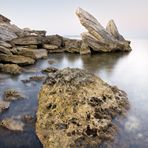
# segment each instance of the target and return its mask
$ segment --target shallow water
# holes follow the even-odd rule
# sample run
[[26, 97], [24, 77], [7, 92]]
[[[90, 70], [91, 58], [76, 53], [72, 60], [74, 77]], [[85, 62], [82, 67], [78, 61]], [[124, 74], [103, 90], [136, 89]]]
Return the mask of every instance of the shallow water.
[[[110, 145], [111, 147], [116, 148], [120, 147], [123, 148], [147, 148], [148, 146], [148, 82], [148, 40], [139, 40], [135, 39], [137, 40], [132, 40], [132, 47], [133, 51], [129, 53], [113, 53], [107, 54], [85, 55], [73, 54], [65, 53], [51, 54], [48, 59], [38, 61], [35, 65], [28, 67], [28, 69], [37, 68], [37, 73], [25, 73], [18, 76], [11, 76], [3, 74], [0, 74], [0, 94], [2, 99], [3, 91], [9, 88], [15, 88], [21, 91], [26, 95], [28, 99], [17, 101], [12, 103], [9, 110], [3, 113], [0, 117], [2, 119], [8, 117], [29, 114], [35, 117], [35, 115], [37, 108], [37, 94], [40, 88], [42, 82], [37, 82], [29, 83], [25, 85], [21, 80], [26, 79], [33, 75], [43, 75], [40, 70], [49, 66], [48, 61], [50, 59], [56, 60], [56, 62], [50, 66], [56, 67], [61, 69], [67, 67], [74, 67], [86, 69], [99, 76], [105, 81], [112, 85], [117, 85], [121, 89], [127, 92], [130, 104], [130, 109], [126, 118], [124, 118], [120, 121], [116, 121], [119, 127], [118, 132], [114, 140]], [[14, 133], [0, 127], [0, 147], [4, 147], [10, 148], [15, 147], [42, 147], [35, 133], [34, 126], [35, 122], [27, 124], [24, 132], [22, 133], [16, 132]], [[108, 147], [106, 143], [101, 147]]]

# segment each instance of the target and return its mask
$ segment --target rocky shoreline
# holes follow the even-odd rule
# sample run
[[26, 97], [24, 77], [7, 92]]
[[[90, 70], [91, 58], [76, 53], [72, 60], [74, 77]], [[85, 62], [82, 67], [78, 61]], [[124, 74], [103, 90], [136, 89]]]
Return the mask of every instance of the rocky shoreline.
[[[98, 77], [87, 71], [80, 69], [67, 68], [60, 70], [53, 67], [47, 67], [44, 69], [40, 69], [40, 73], [44, 74], [31, 76], [27, 79], [21, 80], [24, 85], [31, 82], [44, 82], [39, 93], [39, 104], [37, 113], [36, 132], [44, 147], [46, 148], [59, 147], [63, 144], [63, 147], [96, 147], [104, 141], [113, 139], [114, 135], [116, 132], [116, 128], [112, 121], [116, 116], [126, 114], [129, 105], [126, 93], [115, 87], [110, 86]], [[123, 36], [119, 34], [118, 30], [113, 20], [109, 21], [106, 29], [90, 14], [79, 7], [76, 12], [76, 13], [82, 25], [87, 29], [87, 33], [82, 33], [82, 39], [71, 39], [58, 35], [46, 35], [46, 31], [42, 30], [32, 30], [28, 28], [22, 29], [12, 24], [10, 20], [0, 14], [0, 73], [6, 73], [14, 75], [29, 71], [26, 66], [35, 64], [40, 59], [48, 58], [48, 54], [63, 52], [85, 54], [113, 52], [119, 51], [122, 52], [131, 52], [130, 41], [125, 40]], [[36, 120], [27, 114], [25, 116], [6, 118], [0, 121], [0, 126], [13, 131], [23, 132], [25, 125], [25, 121]], [[18, 91], [14, 89], [9, 89], [3, 92], [3, 98], [0, 102], [0, 114], [7, 110], [14, 101], [26, 99], [26, 97]], [[56, 62], [49, 59], [48, 64]], [[32, 72], [36, 74], [38, 72]]]
[[57, 52], [65, 52], [85, 54], [90, 54], [96, 52], [100, 53], [101, 52], [111, 52], [120, 51], [124, 52], [131, 51], [130, 42], [124, 39], [122, 35], [120, 35], [116, 26], [113, 20], [109, 21], [106, 30], [92, 15], [80, 8], [78, 8], [76, 13], [82, 25], [86, 28], [88, 32], [82, 34], [82, 39], [79, 40], [66, 38], [62, 36], [58, 35], [46, 35], [46, 31], [42, 30], [32, 30], [28, 28], [21, 29], [15, 25], [11, 24], [11, 21], [7, 18], [1, 15], [0, 16], [0, 71], [3, 72], [13, 74], [20, 74], [23, 70], [22, 66], [30, 65], [35, 63], [38, 59], [45, 58], [50, 54]]

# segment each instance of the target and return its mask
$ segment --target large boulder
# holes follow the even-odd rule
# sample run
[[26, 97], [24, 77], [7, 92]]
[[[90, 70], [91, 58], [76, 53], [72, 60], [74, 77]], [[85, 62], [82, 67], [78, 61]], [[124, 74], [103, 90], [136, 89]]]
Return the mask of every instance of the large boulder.
[[115, 132], [115, 127], [112, 122], [114, 117], [118, 116], [117, 115], [125, 113], [128, 106], [127, 96], [124, 92], [115, 87], [112, 87], [96, 76], [85, 70], [77, 69], [65, 68], [65, 69], [57, 71], [53, 73], [49, 73], [47, 78], [39, 93], [39, 104], [37, 113], [36, 132], [44, 147], [45, 148], [58, 148], [62, 146], [63, 148], [70, 147], [98, 147], [104, 140], [108, 140], [112, 139]]
[[19, 55], [12, 55], [0, 54], [0, 62], [5, 63], [11, 63], [21, 65], [27, 65], [34, 64], [35, 60], [31, 58]]
[[88, 32], [82, 34], [82, 39], [92, 50], [100, 52], [106, 52], [121, 51], [131, 51], [130, 42], [126, 40], [120, 35], [114, 22], [112, 21], [111, 20], [107, 26], [107, 29], [104, 28], [97, 20], [97, 19], [90, 14], [84, 10], [80, 8], [78, 8], [76, 12], [77, 15], [82, 25], [86, 28]]
[[47, 51], [46, 49], [32, 49], [20, 47], [15, 47], [11, 50], [13, 54], [20, 55], [27, 57], [29, 57], [33, 59], [37, 59], [46, 58], [48, 56]]

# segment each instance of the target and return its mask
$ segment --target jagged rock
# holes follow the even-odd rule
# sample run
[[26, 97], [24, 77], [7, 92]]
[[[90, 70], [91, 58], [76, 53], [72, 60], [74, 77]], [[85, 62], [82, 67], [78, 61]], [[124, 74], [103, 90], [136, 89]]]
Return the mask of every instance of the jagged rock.
[[[110, 23], [108, 23], [112, 25], [108, 25], [107, 30], [102, 26], [101, 25], [97, 20], [97, 19], [90, 14], [84, 10], [80, 8], [78, 8], [76, 12], [76, 13], [79, 18], [81, 23], [88, 31], [88, 32], [82, 34], [82, 39], [92, 50], [100, 52], [105, 52], [120, 51], [131, 51], [130, 42], [125, 40], [123, 37], [121, 41], [121, 35], [120, 36], [118, 32], [118, 37], [114, 35], [116, 34], [117, 35], [117, 29], [115, 25], [112, 20]], [[118, 39], [119, 38], [120, 38], [120, 40]]]
[[0, 14], [0, 23], [10, 23], [11, 20]]
[[81, 40], [71, 39], [65, 38], [63, 39], [64, 43], [64, 50], [68, 52], [75, 53], [75, 52], [79, 53], [80, 51], [81, 46], [82, 42]]
[[29, 57], [33, 59], [37, 59], [46, 58], [48, 56], [47, 51], [46, 49], [33, 49], [23, 48], [25, 47], [21, 48], [15, 47], [17, 48], [14, 48], [13, 47], [12, 52], [17, 55], [21, 55], [27, 57]]
[[13, 101], [21, 99], [25, 99], [27, 97], [20, 92], [14, 89], [8, 89], [4, 91], [4, 96], [3, 94], [4, 100], [5, 101]]
[[12, 55], [11, 51], [9, 51], [11, 50], [5, 47], [1, 46], [0, 47], [0, 53], [7, 54], [8, 55]]
[[127, 96], [124, 92], [116, 88], [109, 85], [99, 78], [89, 72], [84, 70], [78, 69], [65, 68], [65, 69], [54, 72], [49, 74], [39, 93], [39, 104], [37, 113], [36, 132], [43, 145], [43, 147], [48, 148], [53, 148], [66, 147], [98, 147], [103, 141], [107, 140], [111, 140], [116, 131], [114, 126], [112, 122], [113, 118], [120, 114], [125, 113], [128, 106]]
[[6, 47], [7, 48], [11, 48], [12, 46], [12, 45], [4, 41], [0, 41], [0, 46]]
[[7, 27], [2, 25], [1, 23], [0, 25], [0, 39], [4, 41], [9, 41], [17, 37], [17, 35], [15, 33], [10, 30], [9, 31], [9, 27], [8, 29]]
[[110, 20], [107, 25], [106, 29], [108, 33], [116, 39], [121, 41], [125, 41], [125, 40], [122, 35], [120, 35], [116, 25], [114, 21], [115, 20]]
[[5, 118], [7, 119], [3, 119], [0, 123], [0, 127], [1, 126], [8, 129], [12, 131], [23, 131], [24, 129], [24, 125], [25, 127], [24, 123], [20, 120], [11, 118]]
[[0, 99], [0, 113], [4, 112], [3, 111], [8, 109], [10, 105], [10, 102], [5, 101], [1, 101]]
[[34, 64], [35, 60], [31, 58], [19, 55], [12, 55], [0, 54], [0, 62], [5, 63], [11, 63], [21, 65], [27, 65]]
[[16, 38], [12, 40], [11, 41], [12, 44], [19, 45], [41, 45], [42, 43], [42, 38], [37, 36], [31, 35], [29, 36], [27, 36]]
[[22, 68], [16, 64], [0, 64], [0, 71], [3, 72], [11, 74], [20, 74], [23, 70], [23, 68]]

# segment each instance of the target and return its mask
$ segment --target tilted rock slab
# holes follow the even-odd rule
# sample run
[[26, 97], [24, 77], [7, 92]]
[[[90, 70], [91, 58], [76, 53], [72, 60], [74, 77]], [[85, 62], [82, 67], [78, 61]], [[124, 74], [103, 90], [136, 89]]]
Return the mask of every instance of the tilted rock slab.
[[83, 33], [82, 35], [82, 39], [92, 50], [100, 52], [105, 52], [120, 51], [131, 51], [130, 42], [125, 40], [119, 33], [115, 24], [114, 21], [111, 20], [108, 24], [106, 30], [97, 20], [97, 19], [90, 14], [84, 10], [80, 8], [78, 8], [76, 12], [77, 15], [82, 25], [86, 28], [88, 32]]
[[56, 71], [56, 72], [48, 74], [48, 77], [45, 82], [40, 91], [39, 96], [39, 104], [37, 113], [36, 132], [44, 147], [45, 148], [54, 148], [83, 147], [96, 147], [100, 144], [105, 140], [111, 140], [116, 131], [115, 127], [112, 122], [112, 119], [118, 115], [125, 113], [128, 107], [128, 102], [126, 94], [122, 91], [115, 87], [112, 87], [96, 76], [84, 70], [78, 69], [64, 68], [66, 69]]

